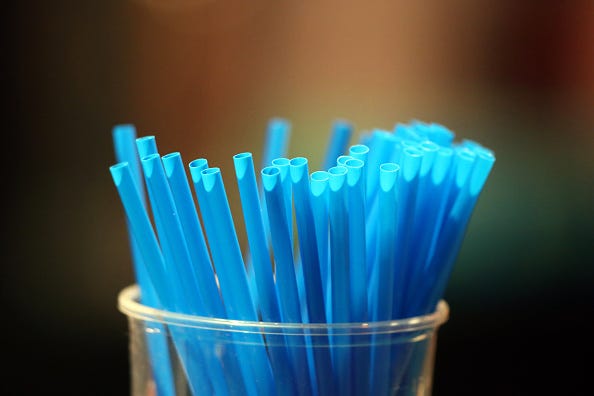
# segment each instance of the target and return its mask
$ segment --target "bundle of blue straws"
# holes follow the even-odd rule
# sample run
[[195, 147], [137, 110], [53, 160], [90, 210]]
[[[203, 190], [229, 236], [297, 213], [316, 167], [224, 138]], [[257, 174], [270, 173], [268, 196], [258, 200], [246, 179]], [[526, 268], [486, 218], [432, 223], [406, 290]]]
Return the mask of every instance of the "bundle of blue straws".
[[[417, 121], [396, 125], [393, 130], [377, 129], [356, 134], [352, 123], [340, 119], [333, 123], [321, 170], [311, 170], [306, 157], [287, 158], [292, 125], [283, 118], [272, 118], [268, 124], [258, 173], [251, 152], [240, 153], [233, 157], [248, 245], [240, 246], [220, 169], [210, 166], [204, 157], [185, 163], [179, 151], [161, 156], [154, 136], [137, 137], [134, 125], [117, 125], [112, 129], [117, 163], [109, 168], [125, 211], [136, 279], [142, 304], [167, 311], [204, 317], [278, 323], [367, 323], [403, 319], [432, 313], [444, 294], [474, 208], [495, 161], [494, 152], [472, 140], [454, 141], [454, 133], [442, 125]], [[338, 349], [329, 357], [305, 347], [293, 352], [267, 346], [268, 338], [254, 336], [249, 342], [256, 347], [249, 352], [249, 361], [223, 354], [219, 366], [203, 355], [200, 366], [182, 360], [192, 394], [303, 395], [311, 394], [382, 395], [394, 391], [376, 377], [389, 374], [398, 363], [388, 357], [386, 365], [372, 349], [365, 358], [348, 355], [347, 348]], [[168, 365], [153, 358], [152, 365], [158, 395], [175, 395], [174, 382]], [[154, 357], [169, 353], [165, 340], [151, 336], [147, 344]], [[287, 386], [274, 381], [286, 369], [300, 386]], [[184, 335], [171, 331], [174, 344]], [[234, 373], [238, 384], [230, 382], [226, 373]], [[307, 345], [321, 341], [312, 336]], [[288, 369], [278, 362], [289, 361]], [[269, 380], [249, 381], [251, 377]], [[162, 324], [162, 335], [169, 331]]]

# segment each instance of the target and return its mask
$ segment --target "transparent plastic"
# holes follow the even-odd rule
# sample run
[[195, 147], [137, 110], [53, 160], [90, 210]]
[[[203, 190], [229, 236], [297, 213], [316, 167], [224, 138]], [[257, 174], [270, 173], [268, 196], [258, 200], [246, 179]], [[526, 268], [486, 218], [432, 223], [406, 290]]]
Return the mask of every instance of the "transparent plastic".
[[[129, 351], [131, 375], [131, 396], [143, 396], [170, 393], [177, 395], [206, 395], [217, 394], [244, 395], [259, 386], [257, 394], [267, 396], [262, 390], [263, 378], [258, 378], [252, 373], [246, 378], [244, 367], [255, 364], [251, 354], [265, 352], [270, 358], [273, 381], [269, 388], [271, 394], [325, 395], [334, 392], [341, 394], [345, 392], [344, 384], [349, 384], [345, 391], [352, 395], [431, 395], [437, 331], [449, 317], [449, 306], [442, 300], [432, 314], [399, 320], [369, 323], [325, 324], [286, 324], [229, 320], [186, 315], [155, 309], [139, 303], [139, 288], [132, 284], [121, 291], [118, 298], [118, 309], [129, 318]], [[159, 361], [157, 371], [167, 367], [172, 374], [172, 385], [166, 392], [159, 391], [153, 368], [159, 356], [150, 356], [147, 341], [149, 337], [161, 337], [167, 341], [170, 350], [165, 362]], [[279, 365], [292, 363], [290, 357], [298, 348], [306, 348], [308, 359], [304, 366], [283, 371]], [[224, 391], [217, 391], [216, 381], [207, 379], [211, 375], [215, 375], [219, 369], [227, 387]], [[188, 381], [190, 371], [206, 377], [204, 385], [193, 377]], [[229, 359], [237, 361], [242, 370], [231, 373]], [[319, 362], [327, 354], [330, 370], [325, 372]], [[275, 359], [281, 349], [288, 357], [285, 363]], [[346, 352], [349, 364], [337, 364], [337, 356], [344, 357]], [[278, 372], [287, 372], [286, 378], [279, 378]]]

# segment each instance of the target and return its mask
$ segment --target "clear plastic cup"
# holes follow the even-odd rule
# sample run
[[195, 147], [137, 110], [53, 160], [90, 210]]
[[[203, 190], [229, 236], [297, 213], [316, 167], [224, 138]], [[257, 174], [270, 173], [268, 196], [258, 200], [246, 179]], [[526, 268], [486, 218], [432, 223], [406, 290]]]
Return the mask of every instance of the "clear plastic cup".
[[[449, 308], [445, 300], [439, 303], [435, 312], [429, 315], [384, 322], [338, 324], [286, 324], [229, 320], [179, 314], [152, 308], [139, 303], [139, 288], [134, 284], [120, 291], [117, 307], [128, 317], [131, 379], [131, 396], [160, 395], [269, 395], [431, 395], [437, 331], [448, 320]], [[156, 344], [167, 348], [155, 348]]]

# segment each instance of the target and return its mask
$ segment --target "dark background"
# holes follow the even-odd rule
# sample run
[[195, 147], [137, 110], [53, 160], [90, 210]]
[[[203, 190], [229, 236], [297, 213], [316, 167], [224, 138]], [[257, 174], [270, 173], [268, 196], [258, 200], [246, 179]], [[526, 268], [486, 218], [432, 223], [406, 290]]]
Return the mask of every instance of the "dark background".
[[[24, 395], [54, 393], [85, 395], [126, 395], [129, 391], [126, 318], [115, 308], [118, 291], [134, 281], [123, 214], [108, 168], [114, 161], [110, 129], [117, 123], [134, 123], [140, 135], [156, 134], [161, 153], [181, 151], [186, 161], [203, 156], [222, 168], [228, 185], [232, 187], [232, 154], [250, 150], [259, 159], [267, 119], [273, 116], [287, 117], [293, 125], [290, 155], [304, 155], [319, 165], [332, 120], [339, 117], [350, 119], [359, 130], [393, 125], [413, 118], [441, 123], [455, 131], [458, 137], [476, 140], [495, 150], [497, 161], [477, 206], [446, 295], [451, 308], [450, 321], [439, 330], [434, 395], [517, 395], [536, 394], [585, 395], [591, 387], [594, 298], [593, 210], [594, 160], [594, 7], [592, 1], [519, 1], [354, 2], [324, 1], [316, 2], [156, 0], [82, 2], [59, 0], [48, 2], [22, 2], [3, 7], [6, 71], [2, 73], [4, 95], [5, 208], [1, 289], [4, 306], [2, 354], [9, 368], [0, 384], [1, 395]], [[237, 192], [228, 186], [236, 214]]]

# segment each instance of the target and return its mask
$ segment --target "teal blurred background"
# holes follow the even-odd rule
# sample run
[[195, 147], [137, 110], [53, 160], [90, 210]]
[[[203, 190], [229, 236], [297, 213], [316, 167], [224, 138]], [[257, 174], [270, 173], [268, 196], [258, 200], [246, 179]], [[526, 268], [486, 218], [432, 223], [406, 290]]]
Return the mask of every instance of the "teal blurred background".
[[594, 159], [594, 4], [590, 1], [476, 1], [394, 2], [326, 0], [315, 2], [156, 0], [81, 2], [61, 0], [49, 2], [22, 2], [5, 7], [6, 58], [5, 150], [9, 164], [2, 297], [6, 305], [4, 347], [10, 365], [0, 393], [8, 395], [39, 394], [53, 390], [66, 394], [127, 395], [129, 386], [126, 318], [116, 310], [117, 293], [133, 279], [123, 212], [107, 168], [114, 162], [110, 128], [119, 123], [134, 123], [140, 135], [155, 135], [162, 154], [179, 150], [186, 161], [203, 156], [222, 169], [238, 227], [242, 224], [233, 176], [232, 154], [248, 150], [260, 159], [266, 123], [271, 116], [286, 117], [293, 126], [290, 154], [310, 157], [314, 168], [321, 162], [332, 120], [346, 117], [361, 131], [416, 119], [441, 123], [456, 132], [457, 137], [475, 140], [496, 151], [497, 161], [475, 211], [446, 295], [451, 307], [451, 319], [439, 332], [434, 395], [587, 394], [591, 364], [594, 304]]

